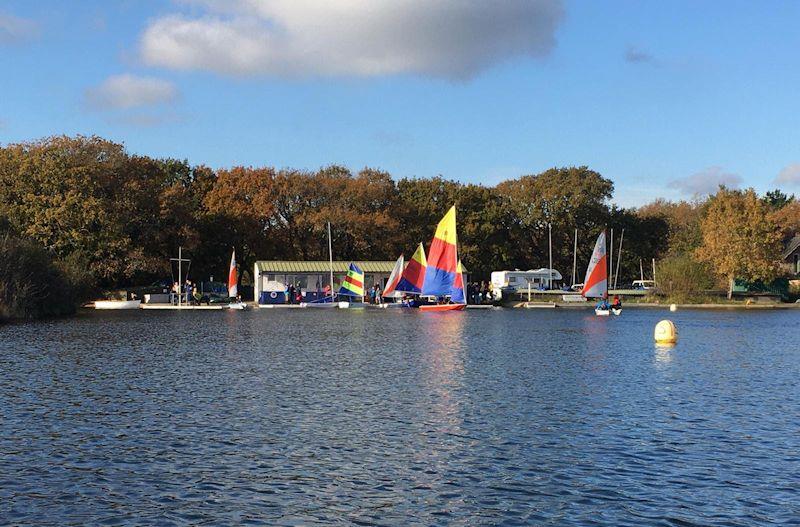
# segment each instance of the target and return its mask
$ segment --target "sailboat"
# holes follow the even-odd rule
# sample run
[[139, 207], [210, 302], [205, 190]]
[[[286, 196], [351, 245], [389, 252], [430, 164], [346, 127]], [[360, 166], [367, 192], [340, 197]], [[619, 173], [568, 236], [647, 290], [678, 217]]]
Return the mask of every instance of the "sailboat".
[[424, 280], [421, 294], [441, 298], [449, 297], [451, 303], [443, 304], [420, 306], [422, 311], [449, 311], [462, 310], [466, 307], [463, 286], [463, 278], [457, 252], [456, 209], [454, 205], [445, 215], [438, 225], [430, 246]]
[[330, 295], [324, 298], [310, 302], [301, 302], [298, 307], [305, 308], [346, 308], [350, 307], [350, 303], [346, 301], [338, 302], [336, 301], [336, 296], [333, 290], [334, 280], [333, 266], [332, 245], [331, 226], [329, 221], [327, 224], [327, 229], [329, 253]]
[[599, 236], [596, 242], [587, 270], [581, 295], [585, 298], [600, 298], [604, 300], [603, 305], [598, 305], [595, 309], [596, 316], [607, 316], [611, 314], [617, 315], [621, 314], [621, 309], [612, 308], [607, 304], [608, 292], [608, 277], [606, 245], [606, 234], [604, 230]]
[[238, 279], [235, 255], [235, 248], [232, 253], [228, 276], [228, 296], [235, 300], [228, 305], [228, 309], [241, 310], [246, 310], [249, 306], [238, 298]]
[[338, 297], [355, 298], [359, 297], [363, 300], [359, 303], [355, 303], [351, 301], [339, 303], [339, 307], [343, 308], [356, 307], [363, 307], [364, 289], [364, 272], [352, 261], [349, 265], [348, 271], [342, 283], [338, 293]]

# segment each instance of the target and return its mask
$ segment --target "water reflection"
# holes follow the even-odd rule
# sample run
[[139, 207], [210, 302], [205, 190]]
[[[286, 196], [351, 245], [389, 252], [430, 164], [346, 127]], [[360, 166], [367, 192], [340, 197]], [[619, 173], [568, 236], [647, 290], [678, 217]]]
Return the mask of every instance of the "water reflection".
[[0, 524], [82, 524], [451, 525], [754, 525], [795, 522], [800, 443], [795, 408], [800, 407], [800, 353], [785, 329], [797, 326], [798, 314], [677, 313], [683, 331], [678, 348], [652, 347], [657, 312], [631, 309], [621, 317], [601, 319], [582, 311], [533, 312], [522, 310], [429, 314], [380, 310], [269, 310], [234, 313], [96, 313], [68, 320], [0, 327]]

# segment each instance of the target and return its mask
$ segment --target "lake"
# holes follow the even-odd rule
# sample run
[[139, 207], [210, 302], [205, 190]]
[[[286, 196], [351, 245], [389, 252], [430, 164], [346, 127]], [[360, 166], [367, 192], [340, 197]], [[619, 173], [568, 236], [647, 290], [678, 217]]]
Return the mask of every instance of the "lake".
[[[373, 310], [275, 310], [244, 312], [90, 312], [71, 319], [0, 326], [0, 524], [49, 525], [125, 524], [380, 525], [743, 525], [796, 524], [800, 519], [800, 311], [713, 311], [629, 309], [620, 317], [598, 318], [583, 310], [502, 310], [432, 313]], [[664, 317], [675, 321], [681, 338], [673, 348], [655, 347], [653, 326]]]

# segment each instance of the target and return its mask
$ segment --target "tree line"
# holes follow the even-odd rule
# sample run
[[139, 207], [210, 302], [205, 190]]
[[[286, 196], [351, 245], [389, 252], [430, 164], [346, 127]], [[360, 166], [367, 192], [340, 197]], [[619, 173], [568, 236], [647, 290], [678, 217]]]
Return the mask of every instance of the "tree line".
[[[578, 282], [601, 229], [625, 230], [624, 250], [620, 264], [620, 282], [638, 278], [640, 259], [690, 258], [692, 265], [706, 266], [715, 281], [744, 272], [748, 278], [768, 279], [776, 276], [779, 239], [795, 229], [796, 217], [781, 211], [797, 211], [797, 201], [784, 195], [758, 197], [751, 191], [721, 191], [707, 201], [674, 203], [660, 200], [635, 210], [609, 205], [615, 188], [611, 180], [585, 166], [553, 168], [534, 175], [523, 175], [491, 187], [448, 180], [443, 177], [394, 179], [388, 172], [368, 167], [356, 172], [335, 164], [313, 171], [268, 167], [237, 167], [215, 170], [183, 160], [155, 158], [128, 153], [123, 145], [96, 136], [56, 137], [0, 147], [0, 230], [5, 234], [37, 244], [61, 268], [78, 269], [81, 281], [103, 289], [140, 285], [172, 276], [170, 259], [180, 244], [192, 260], [192, 275], [197, 279], [226, 275], [231, 246], [235, 247], [245, 277], [257, 259], [327, 259], [326, 223], [332, 222], [335, 258], [343, 260], [390, 260], [405, 252], [408, 257], [418, 242], [429, 243], [438, 220], [454, 202], [458, 208], [460, 256], [474, 279], [487, 279], [491, 270], [546, 267], [548, 263], [548, 225], [552, 228], [553, 265], [570, 281], [573, 258], [573, 234], [578, 229]], [[750, 232], [755, 239], [770, 231], [762, 253], [772, 264], [760, 266], [715, 265], [724, 258], [712, 246], [731, 242], [708, 234], [732, 216], [761, 226]], [[751, 248], [744, 248], [730, 258], [740, 261]]]

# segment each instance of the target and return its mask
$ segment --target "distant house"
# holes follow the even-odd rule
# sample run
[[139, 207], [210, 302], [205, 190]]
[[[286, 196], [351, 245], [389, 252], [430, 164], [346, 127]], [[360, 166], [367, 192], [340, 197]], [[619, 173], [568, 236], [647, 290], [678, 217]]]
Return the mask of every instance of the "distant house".
[[793, 275], [800, 275], [800, 235], [796, 235], [787, 244], [782, 257], [784, 264]]

